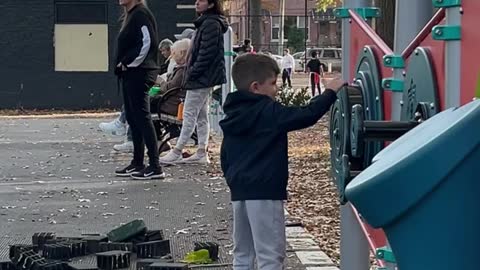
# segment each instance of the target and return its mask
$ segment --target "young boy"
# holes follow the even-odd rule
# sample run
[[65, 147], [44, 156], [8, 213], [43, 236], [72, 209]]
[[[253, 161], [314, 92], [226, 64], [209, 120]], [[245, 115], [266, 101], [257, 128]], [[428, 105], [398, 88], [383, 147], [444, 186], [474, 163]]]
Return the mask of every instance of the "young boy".
[[302, 107], [286, 107], [275, 101], [277, 90], [277, 80], [280, 70], [275, 60], [266, 55], [245, 54], [237, 58], [232, 70], [233, 81], [239, 90], [228, 95], [224, 107], [225, 119], [220, 122], [224, 135], [221, 151], [221, 166], [230, 189], [234, 218], [234, 259], [233, 266], [235, 270], [254, 270], [254, 260], [257, 259], [258, 270], [282, 270], [286, 251], [286, 243], [283, 201], [287, 199], [288, 167], [288, 132], [305, 128], [314, 125], [329, 109], [336, 99], [336, 93], [328, 88], [323, 94], [312, 99], [309, 105]]

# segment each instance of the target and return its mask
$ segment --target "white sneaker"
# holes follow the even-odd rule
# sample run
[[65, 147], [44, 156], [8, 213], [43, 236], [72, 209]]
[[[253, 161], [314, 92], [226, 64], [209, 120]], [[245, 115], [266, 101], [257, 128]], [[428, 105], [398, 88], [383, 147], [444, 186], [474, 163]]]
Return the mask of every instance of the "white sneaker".
[[116, 151], [121, 152], [126, 152], [128, 153], [133, 152], [134, 146], [132, 141], [127, 141], [121, 144], [114, 145], [113, 149]]
[[178, 154], [174, 152], [174, 149], [170, 150], [165, 156], [162, 157], [161, 156], [159, 160], [161, 164], [176, 164], [182, 161], [182, 154]]
[[126, 124], [122, 123], [117, 119], [114, 120], [106, 123], [100, 123], [99, 128], [104, 132], [108, 134], [119, 136], [123, 136], [126, 134], [127, 130]]
[[196, 152], [196, 153], [189, 157], [181, 160], [182, 163], [191, 164], [209, 164], [210, 162], [208, 155], [209, 154], [198, 154], [198, 152]]

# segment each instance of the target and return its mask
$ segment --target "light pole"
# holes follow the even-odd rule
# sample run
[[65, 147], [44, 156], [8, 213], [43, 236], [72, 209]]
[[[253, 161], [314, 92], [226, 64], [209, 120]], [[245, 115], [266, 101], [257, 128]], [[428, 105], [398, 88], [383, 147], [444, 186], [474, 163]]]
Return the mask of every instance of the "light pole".
[[307, 43], [309, 31], [310, 30], [309, 27], [307, 29], [308, 19], [308, 4], [307, 0], [305, 0], [305, 9], [304, 26], [304, 34], [305, 32], [304, 43], [305, 50], [304, 59], [304, 71], [306, 71], [307, 55]]
[[282, 55], [284, 44], [284, 31], [285, 13], [285, 0], [280, 0], [280, 13], [279, 32], [279, 46], [278, 51], [279, 55]]

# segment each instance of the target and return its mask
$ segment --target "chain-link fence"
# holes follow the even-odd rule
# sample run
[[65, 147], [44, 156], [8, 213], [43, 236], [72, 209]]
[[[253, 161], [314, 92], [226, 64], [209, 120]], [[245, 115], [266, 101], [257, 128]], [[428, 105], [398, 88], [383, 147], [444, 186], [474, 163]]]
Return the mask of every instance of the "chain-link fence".
[[281, 39], [282, 16], [266, 10], [262, 10], [263, 15], [257, 16], [256, 22], [260, 22], [259, 27], [252, 27], [252, 18], [256, 16], [236, 14], [235, 10], [230, 12], [228, 18], [234, 33], [234, 44], [241, 45], [245, 39], [250, 39], [256, 35], [252, 32], [256, 29], [260, 32], [260, 40], [252, 40], [255, 51], [267, 51], [276, 54], [281, 54], [284, 48], [289, 48], [292, 53], [301, 52], [305, 52], [305, 47], [310, 48], [340, 47], [341, 41], [341, 23], [335, 17], [332, 9], [322, 12], [313, 10], [307, 13], [300, 13], [299, 10], [291, 10], [287, 13], [285, 13], [283, 25], [284, 34], [283, 43]]

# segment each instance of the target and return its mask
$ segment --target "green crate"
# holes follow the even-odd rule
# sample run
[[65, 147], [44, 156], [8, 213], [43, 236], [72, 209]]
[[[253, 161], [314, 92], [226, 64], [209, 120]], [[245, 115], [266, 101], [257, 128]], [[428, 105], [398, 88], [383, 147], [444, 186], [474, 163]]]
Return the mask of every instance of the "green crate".
[[147, 228], [143, 220], [138, 219], [133, 221], [116, 228], [108, 233], [107, 235], [110, 242], [121, 242], [127, 240], [132, 237], [147, 230]]

